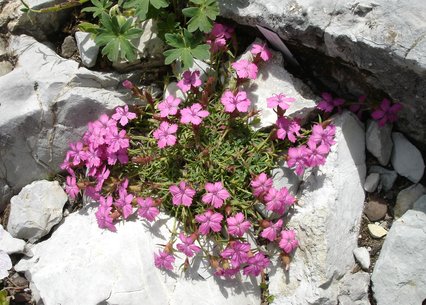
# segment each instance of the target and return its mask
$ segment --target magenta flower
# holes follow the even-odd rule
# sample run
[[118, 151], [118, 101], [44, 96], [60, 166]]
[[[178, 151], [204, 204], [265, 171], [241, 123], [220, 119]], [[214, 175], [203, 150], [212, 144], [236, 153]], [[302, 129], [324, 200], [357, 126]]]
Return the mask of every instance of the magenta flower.
[[283, 223], [282, 219], [279, 219], [276, 223], [266, 228], [262, 231], [261, 236], [266, 239], [267, 239], [272, 242], [273, 241], [277, 238], [277, 234], [281, 231]]
[[116, 227], [114, 226], [112, 217], [110, 215], [113, 198], [110, 196], [106, 197], [108, 198], [101, 197], [99, 198], [100, 204], [96, 213], [95, 214], [99, 228], [106, 229], [107, 229], [113, 232], [116, 232]]
[[219, 232], [221, 229], [221, 221], [223, 220], [223, 216], [219, 213], [215, 213], [210, 210], [209, 210], [202, 214], [200, 214], [195, 216], [195, 220], [199, 223], [201, 224], [199, 228], [199, 232], [203, 235], [207, 235], [210, 231], [211, 230], [214, 232]]
[[266, 44], [260, 44], [254, 43], [251, 49], [251, 53], [254, 55], [257, 55], [265, 62], [270, 60], [272, 56], [272, 54], [266, 46]]
[[252, 180], [250, 184], [252, 188], [253, 195], [258, 198], [262, 198], [269, 190], [272, 186], [273, 182], [273, 180], [264, 173], [261, 173], [261, 174], [257, 176]]
[[279, 243], [279, 247], [285, 251], [283, 252], [290, 253], [296, 249], [299, 243], [297, 239], [296, 238], [296, 234], [294, 230], [283, 230], [281, 233], [281, 240]]
[[224, 188], [222, 182], [216, 182], [214, 183], [206, 183], [205, 188], [207, 192], [207, 193], [202, 196], [202, 202], [207, 203], [205, 204], [210, 204], [215, 208], [220, 208], [223, 204], [226, 199], [230, 197], [230, 195], [228, 191]]
[[146, 198], [146, 199], [138, 197], [137, 196], [136, 200], [139, 206], [138, 210], [138, 214], [139, 216], [144, 218], [151, 222], [152, 222], [159, 213], [159, 211], [157, 207], [155, 207], [155, 205], [154, 200], [150, 197]]
[[123, 215], [124, 219], [127, 219], [133, 212], [132, 201], [134, 196], [132, 194], [128, 194], [126, 189], [124, 188], [119, 188], [119, 199], [115, 200], [114, 204], [117, 208], [121, 210]]
[[128, 150], [126, 149], [121, 149], [114, 153], [108, 152], [107, 157], [107, 161], [109, 165], [115, 165], [118, 160], [121, 164], [127, 164], [129, 160], [128, 154]]
[[176, 115], [178, 110], [178, 107], [181, 102], [181, 100], [170, 95], [165, 99], [165, 100], [158, 104], [158, 108], [160, 111], [160, 115], [162, 118], [166, 117], [170, 115]]
[[290, 97], [289, 97], [282, 93], [278, 94], [275, 94], [271, 97], [267, 98], [267, 106], [270, 108], [280, 107], [282, 110], [286, 110], [290, 107], [290, 103], [294, 102], [297, 99]]
[[345, 102], [343, 99], [339, 98], [334, 99], [330, 93], [327, 93], [325, 92], [321, 94], [323, 99], [318, 103], [317, 108], [318, 108], [326, 112], [331, 113], [335, 107], [336, 108], [337, 108], [339, 112], [341, 111], [341, 107], [344, 103]]
[[250, 250], [250, 244], [248, 243], [243, 243], [239, 241], [233, 241], [235, 242], [231, 242], [225, 250], [221, 252], [221, 256], [226, 259], [230, 259], [231, 263], [234, 268], [238, 268], [240, 265], [245, 264], [248, 260], [248, 253]]
[[68, 195], [73, 199], [75, 199], [79, 192], [80, 191], [76, 183], [76, 177], [74, 176], [67, 176], [66, 180], [66, 184], [65, 189]]
[[243, 274], [248, 276], [253, 275], [251, 276], [256, 276], [260, 275], [261, 271], [268, 267], [270, 263], [270, 261], [264, 254], [259, 252], [255, 255], [251, 257], [249, 257], [248, 262], [248, 266], [246, 266], [243, 270]]
[[330, 147], [336, 142], [334, 140], [336, 128], [335, 126], [330, 124], [325, 128], [323, 128], [321, 124], [315, 124], [312, 129], [312, 133], [308, 141], [314, 144], [324, 145]]
[[218, 267], [214, 273], [215, 276], [222, 276], [226, 278], [229, 278], [235, 276], [240, 270], [240, 268], [225, 268], [219, 267], [219, 269]]
[[366, 110], [366, 106], [365, 102], [367, 97], [363, 95], [358, 98], [358, 103], [351, 104], [349, 107], [349, 110], [357, 115], [357, 116], [361, 121], [363, 112]]
[[326, 160], [326, 156], [329, 152], [330, 151], [330, 147], [326, 145], [322, 144], [318, 146], [313, 142], [308, 142], [306, 164], [310, 167], [316, 167], [314, 166], [324, 165]]
[[272, 187], [266, 195], [265, 197], [266, 207], [267, 210], [272, 211], [280, 215], [284, 214], [286, 208], [293, 204], [295, 202], [295, 198], [288, 192], [287, 188], [284, 187], [279, 190], [276, 189]]
[[227, 218], [228, 229], [228, 233], [234, 236], [238, 237], [242, 237], [247, 231], [251, 226], [251, 224], [247, 219], [246, 221], [244, 215], [240, 212], [241, 213], [237, 213], [235, 216]]
[[202, 105], [198, 103], [196, 103], [191, 106], [185, 108], [180, 111], [181, 115], [181, 123], [187, 124], [191, 123], [195, 125], [199, 125], [202, 122], [203, 118], [207, 117], [210, 113], [207, 111], [202, 109]]
[[402, 109], [402, 105], [400, 103], [396, 103], [392, 105], [391, 106], [391, 102], [387, 99], [383, 99], [380, 105], [371, 115], [373, 119], [378, 121], [379, 126], [384, 126], [387, 122], [391, 123], [397, 121], [398, 117], [397, 113]]
[[85, 151], [84, 150], [83, 143], [79, 142], [75, 143], [70, 143], [71, 151], [70, 149], [67, 153], [67, 158], [70, 162], [71, 160], [68, 159], [72, 159], [72, 164], [75, 166], [79, 165], [81, 162], [86, 160], [87, 159], [87, 155]]
[[159, 251], [158, 254], [154, 253], [154, 263], [156, 267], [160, 269], [173, 270], [173, 264], [175, 260], [175, 257], [169, 253], [168, 253], [165, 251]]
[[307, 153], [308, 153], [307, 149], [305, 145], [301, 145], [303, 146], [289, 148], [288, 153], [288, 155], [287, 164], [289, 168], [295, 167], [295, 171], [298, 176], [302, 175], [307, 164]]
[[136, 118], [136, 114], [132, 112], [129, 112], [128, 105], [125, 105], [124, 108], [120, 107], [116, 108], [116, 113], [112, 115], [112, 117], [115, 121], [119, 122], [121, 126], [124, 126], [128, 124], [129, 120], [132, 120]]
[[277, 132], [276, 134], [278, 139], [282, 139], [283, 141], [286, 137], [288, 138], [290, 142], [295, 143], [297, 138], [295, 138], [300, 136], [299, 132], [301, 127], [300, 126], [297, 121], [285, 118], [286, 117], [279, 117], [276, 122], [277, 128]]
[[104, 165], [100, 171], [97, 175], [97, 178], [96, 178], [98, 182], [97, 181], [96, 190], [101, 192], [103, 184], [106, 179], [108, 179], [108, 178], [110, 174], [110, 170]]
[[191, 188], [183, 181], [182, 181], [177, 185], [170, 185], [169, 190], [172, 195], [172, 201], [174, 205], [183, 205], [187, 207], [188, 207], [192, 204], [193, 196], [195, 195], [196, 191]]
[[207, 39], [206, 42], [210, 47], [211, 52], [214, 53], [225, 50], [227, 40], [231, 38], [234, 30], [231, 28], [227, 26], [217, 23], [215, 23], [212, 30]]
[[88, 168], [92, 168], [92, 167], [96, 168], [100, 166], [101, 164], [101, 160], [98, 153], [99, 153], [99, 149], [95, 149], [91, 146], [89, 146], [89, 150], [86, 153], [86, 158], [87, 156], [85, 163]]
[[196, 71], [192, 72], [188, 70], [183, 73], [182, 77], [183, 77], [177, 84], [178, 87], [185, 93], [193, 88], [197, 88], [197, 87], [201, 86], [202, 83], [200, 79], [200, 71]]
[[190, 257], [195, 256], [193, 255], [197, 253], [202, 249], [194, 244], [194, 239], [190, 236], [186, 236], [182, 233], [180, 233], [179, 235], [179, 239], [183, 242], [182, 243], [178, 243], [176, 246], [178, 250], [185, 254], [186, 256]]
[[224, 106], [225, 108], [225, 112], [231, 113], [235, 111], [236, 108], [239, 112], [247, 112], [251, 104], [251, 101], [249, 100], [245, 91], [238, 91], [236, 95], [229, 90], [225, 91], [221, 98], [221, 102]]
[[175, 133], [177, 132], [178, 126], [177, 124], [170, 124], [167, 122], [162, 122], [159, 127], [159, 128], [154, 131], [153, 134], [154, 138], [158, 140], [157, 144], [159, 148], [163, 148], [167, 146], [171, 146], [175, 145], [177, 137], [176, 137]]
[[109, 129], [109, 134], [106, 135], [106, 142], [109, 146], [108, 147], [108, 152], [109, 152], [113, 153], [118, 151], [121, 149], [125, 149], [129, 147], [129, 140], [126, 135], [126, 131], [124, 130], [118, 131], [117, 127], [114, 129]]
[[232, 64], [232, 66], [236, 71], [238, 77], [244, 79], [244, 78], [255, 79], [257, 78], [258, 68], [255, 64], [247, 60], [242, 59], [238, 61], [237, 61]]
[[133, 89], [134, 86], [132, 82], [128, 80], [124, 80], [122, 83], [122, 86], [125, 88], [130, 90]]
[[232, 36], [234, 32], [234, 29], [228, 26], [218, 23], [214, 23], [213, 27], [211, 31], [211, 35], [212, 35], [215, 37], [222, 37], [226, 39], [230, 39]]

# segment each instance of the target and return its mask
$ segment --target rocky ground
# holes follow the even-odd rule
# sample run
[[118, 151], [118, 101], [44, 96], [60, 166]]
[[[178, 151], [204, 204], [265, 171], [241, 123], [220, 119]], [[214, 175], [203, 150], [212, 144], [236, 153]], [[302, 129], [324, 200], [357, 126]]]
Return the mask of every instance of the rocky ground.
[[[326, 3], [321, 9], [301, 1], [270, 1], [266, 4], [256, 1], [224, 1], [220, 3], [224, 16], [243, 24], [268, 26], [289, 41], [288, 45], [301, 64], [313, 64], [302, 68], [286, 67], [278, 51], [272, 64], [264, 66], [259, 78], [246, 88], [258, 108], [266, 97], [280, 89], [299, 100], [292, 112], [307, 118], [314, 109], [320, 89], [325, 87], [343, 95], [359, 95], [367, 90], [374, 95], [382, 92], [407, 103], [402, 120], [395, 126], [380, 127], [372, 120], [361, 122], [352, 114], [344, 112], [332, 118], [337, 127], [336, 144], [323, 167], [305, 174], [302, 181], [285, 167], [276, 166], [274, 184], [288, 187], [300, 202], [287, 224], [297, 230], [301, 241], [289, 271], [284, 271], [277, 256], [268, 273], [269, 280], [268, 293], [275, 296], [273, 304], [387, 305], [392, 304], [418, 305], [426, 301], [426, 232], [426, 178], [424, 174], [425, 120], [419, 117], [425, 113], [424, 78], [426, 53], [420, 48], [425, 41], [420, 34], [426, 32], [425, 21], [410, 25], [410, 36], [387, 3], [346, 5]], [[167, 236], [166, 227], [149, 227], [136, 220], [120, 225], [116, 234], [99, 230], [90, 205], [78, 210], [70, 206], [59, 183], [42, 179], [55, 176], [69, 143], [79, 138], [88, 122], [119, 105], [135, 102], [120, 85], [124, 79], [141, 80], [158, 93], [158, 77], [166, 70], [157, 56], [163, 48], [154, 33], [148, 33], [139, 41], [140, 60], [130, 66], [123, 63], [112, 66], [106, 64], [91, 41], [82, 33], [62, 32], [59, 41], [50, 39], [56, 30], [68, 27], [62, 20], [70, 20], [66, 13], [30, 23], [19, 11], [19, 1], [1, 1], [0, 26], [2, 35], [0, 41], [0, 207], [0, 249], [11, 256], [13, 267], [2, 285], [12, 297], [11, 304], [40, 304], [140, 304], [141, 298], [150, 304], [260, 304], [263, 296], [255, 280], [244, 278], [234, 281], [216, 280], [205, 265], [185, 276], [163, 273], [153, 267], [152, 254], [162, 235]], [[411, 0], [399, 13], [404, 16], [426, 17], [426, 8]], [[313, 58], [327, 58], [334, 69], [319, 74]], [[385, 18], [383, 23], [369, 26], [376, 18]], [[383, 55], [387, 43], [391, 51], [387, 57]], [[384, 27], [387, 33], [384, 38], [377, 35]], [[262, 118], [264, 124], [269, 124], [266, 111]], [[169, 220], [164, 214], [162, 224], [167, 225]], [[352, 33], [344, 26], [352, 23]], [[302, 72], [311, 68], [314, 75]]]

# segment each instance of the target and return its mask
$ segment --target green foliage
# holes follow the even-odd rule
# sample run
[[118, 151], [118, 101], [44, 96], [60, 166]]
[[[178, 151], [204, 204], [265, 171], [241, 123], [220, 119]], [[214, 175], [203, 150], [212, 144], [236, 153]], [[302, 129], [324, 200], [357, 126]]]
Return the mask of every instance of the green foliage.
[[188, 23], [188, 29], [190, 32], [194, 32], [197, 30], [207, 33], [212, 29], [212, 21], [216, 19], [219, 14], [219, 8], [218, 4], [216, 0], [189, 0], [193, 3], [199, 6], [186, 8], [182, 10], [184, 15], [191, 18]]
[[8, 295], [6, 290], [1, 290], [0, 293], [0, 305], [8, 305], [10, 304], [8, 299], [7, 297]]
[[136, 48], [130, 40], [140, 37], [142, 30], [134, 26], [132, 18], [127, 18], [123, 16], [111, 16], [103, 12], [101, 19], [101, 26], [98, 31], [98, 35], [96, 36], [95, 41], [98, 45], [103, 46], [102, 53], [103, 55], [107, 55], [108, 59], [114, 62], [118, 61], [120, 59], [125, 59], [129, 61], [134, 61], [136, 58]]
[[107, 13], [109, 8], [112, 6], [112, 2], [108, 0], [91, 0], [91, 1], [94, 6], [92, 7], [87, 7], [82, 9], [82, 12], [92, 12], [94, 18], [99, 17], [103, 14], [101, 13]]
[[134, 9], [136, 13], [135, 14], [136, 16], [142, 20], [148, 19], [147, 18], [149, 10], [153, 8], [158, 9], [165, 8], [169, 6], [169, 2], [166, 0], [131, 0], [129, 1], [125, 1], [124, 6], [124, 8], [129, 9]]
[[183, 64], [183, 68], [184, 70], [192, 67], [194, 58], [201, 60], [206, 60], [210, 58], [209, 46], [205, 44], [201, 44], [201, 39], [196, 37], [191, 33], [188, 30], [184, 29], [182, 34], [165, 34], [166, 42], [174, 48], [164, 52], [165, 57], [165, 63], [169, 64], [176, 60], [180, 60]]

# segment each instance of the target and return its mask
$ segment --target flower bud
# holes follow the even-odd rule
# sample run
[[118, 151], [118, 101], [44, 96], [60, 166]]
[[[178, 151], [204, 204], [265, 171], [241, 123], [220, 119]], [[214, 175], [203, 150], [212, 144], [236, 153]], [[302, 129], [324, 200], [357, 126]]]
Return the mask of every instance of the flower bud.
[[130, 90], [133, 89], [134, 86], [132, 82], [128, 80], [124, 80], [122, 83], [123, 87]]

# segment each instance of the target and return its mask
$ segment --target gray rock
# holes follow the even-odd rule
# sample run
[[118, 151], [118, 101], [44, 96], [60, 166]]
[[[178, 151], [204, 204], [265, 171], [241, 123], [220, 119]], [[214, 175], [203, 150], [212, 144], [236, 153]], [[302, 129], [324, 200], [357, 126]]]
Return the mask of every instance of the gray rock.
[[372, 276], [373, 292], [378, 305], [401, 304], [413, 305], [422, 304], [426, 296], [426, 258], [425, 254], [426, 234], [426, 214], [419, 211], [409, 210], [400, 218], [394, 222], [384, 243], [379, 257], [376, 263]]
[[13, 71], [0, 78], [0, 135], [0, 210], [6, 204], [12, 195], [17, 193], [24, 186], [35, 180], [45, 179], [50, 175], [59, 171], [59, 166], [62, 162], [69, 144], [81, 138], [87, 127], [87, 123], [97, 119], [101, 113], [111, 113], [114, 108], [129, 100], [124, 91], [120, 92], [117, 88], [123, 89], [120, 84], [126, 75], [120, 76], [116, 74], [94, 72], [78, 66], [78, 62], [63, 59], [49, 48], [29, 36], [12, 37], [10, 48], [18, 57], [17, 65]]
[[368, 175], [364, 184], [364, 190], [370, 193], [374, 192], [377, 188], [380, 181], [380, 174], [376, 173], [372, 173]]
[[80, 32], [76, 32], [75, 35], [76, 42], [77, 46], [83, 65], [89, 68], [95, 66], [99, 51], [99, 47], [97, 46], [95, 42], [92, 38], [90, 33]]
[[426, 195], [424, 195], [417, 199], [417, 200], [414, 204], [412, 209], [414, 210], [421, 211], [425, 213], [426, 213]]
[[8, 61], [1, 61], [0, 64], [0, 77], [7, 74], [13, 70], [13, 65]]
[[387, 231], [381, 226], [377, 224], [368, 224], [368, 228], [370, 235], [374, 238], [379, 239], [387, 235], [388, 231]]
[[[258, 128], [268, 127], [276, 123], [277, 117], [275, 112], [267, 106], [266, 99], [270, 97], [274, 94], [278, 94], [283, 93], [287, 96], [297, 99], [286, 111], [286, 115], [293, 118], [306, 118], [316, 107], [315, 96], [309, 88], [301, 80], [296, 78], [283, 68], [284, 63], [281, 53], [273, 52], [273, 58], [269, 61], [259, 66], [257, 79], [249, 82], [244, 88], [245, 89], [254, 109], [261, 111], [260, 119], [260, 123], [254, 126]], [[252, 54], [248, 51], [240, 57], [247, 60]]]
[[[33, 246], [34, 257], [20, 261], [14, 268], [20, 272], [25, 272], [26, 277], [30, 279], [32, 289], [45, 305], [82, 305], [111, 304], [140, 305], [142, 300], [145, 305], [168, 304], [172, 305], [183, 304], [260, 304], [260, 293], [259, 284], [255, 279], [245, 278], [230, 280], [215, 279], [210, 272], [203, 278], [198, 273], [198, 269], [209, 268], [201, 263], [199, 256], [195, 261], [195, 267], [182, 274], [179, 268], [185, 258], [177, 255], [174, 272], [163, 272], [154, 266], [154, 253], [161, 249], [160, 245], [170, 238], [170, 229], [173, 225], [173, 219], [160, 215], [158, 223], [151, 226], [139, 219], [117, 224], [117, 232], [115, 233], [99, 229], [96, 220], [94, 206], [89, 206], [78, 212], [69, 215], [49, 239]], [[90, 281], [84, 280], [90, 277]]]
[[407, 178], [414, 183], [418, 183], [421, 179], [423, 177], [425, 165], [420, 151], [412, 144], [406, 139], [404, 135], [398, 132], [392, 133], [392, 137], [394, 144], [394, 148], [392, 152], [392, 156], [391, 161], [393, 167], [398, 174]]
[[2, 225], [0, 225], [0, 251], [3, 251], [10, 255], [10, 254], [19, 253], [23, 253], [25, 252], [25, 248], [26, 242], [20, 239], [13, 238], [10, 234], [10, 233], [5, 230], [4, 229]]
[[394, 209], [394, 213], [395, 217], [401, 217], [404, 213], [410, 209], [412, 209], [414, 204], [420, 197], [426, 193], [426, 189], [420, 184], [416, 184], [402, 190], [398, 193], [395, 206]]
[[8, 269], [9, 271], [12, 267], [12, 262], [8, 254], [5, 252], [1, 250], [0, 251], [0, 280], [2, 280], [8, 276], [9, 274]]
[[11, 198], [11, 209], [8, 222], [7, 229], [13, 237], [27, 240], [32, 243], [49, 233], [53, 226], [57, 224], [61, 221], [63, 208], [68, 199], [67, 195], [57, 181], [49, 181], [44, 180], [40, 181], [36, 181], [23, 188], [19, 194]]
[[364, 212], [370, 221], [377, 221], [385, 217], [387, 212], [387, 207], [386, 202], [382, 202], [378, 200], [372, 199], [370, 199], [366, 204], [364, 208]]
[[342, 280], [339, 293], [340, 294], [338, 298], [339, 305], [370, 305], [368, 298], [368, 292], [370, 281], [370, 274], [361, 271], [354, 274], [346, 274]]
[[354, 249], [353, 253], [357, 261], [361, 266], [364, 270], [368, 270], [370, 266], [370, 255], [368, 251], [365, 247], [360, 247], [355, 249]]
[[0, 56], [3, 56], [7, 54], [7, 40], [2, 37], [0, 37]]
[[75, 41], [73, 37], [71, 36], [67, 36], [64, 40], [61, 47], [61, 55], [65, 58], [71, 58], [77, 51], [77, 46]]
[[376, 121], [370, 119], [367, 123], [366, 134], [366, 147], [369, 152], [378, 159], [381, 165], [385, 166], [389, 163], [392, 151], [393, 143], [391, 138], [392, 126], [391, 124], [387, 124], [381, 128]]
[[266, 27], [274, 31], [306, 59], [305, 68], [311, 70], [317, 81], [320, 77], [325, 85], [342, 94], [365, 94], [369, 88], [375, 88], [379, 91], [388, 93], [392, 100], [404, 102], [404, 106], [398, 124], [398, 128], [426, 146], [426, 104], [424, 100], [426, 93], [426, 80], [424, 76], [426, 69], [426, 40], [424, 35], [426, 26], [426, 2], [417, 0], [397, 1], [391, 2], [384, 0], [350, 2], [329, 0], [318, 1], [304, 0], [271, 0], [267, 1], [257, 0], [219, 0], [221, 15], [232, 19], [239, 23], [254, 26], [258, 25]]
[[334, 122], [336, 126], [336, 143], [332, 148], [325, 165], [318, 168], [301, 186], [297, 197], [302, 206], [297, 206], [287, 225], [295, 229], [300, 242], [300, 246], [295, 253], [288, 272], [284, 271], [281, 265], [274, 266], [269, 274], [269, 292], [275, 296], [274, 304], [280, 305], [333, 304], [337, 305], [339, 291], [340, 279], [351, 271], [355, 263], [353, 252], [357, 247], [358, 232], [360, 224], [364, 199], [363, 186], [366, 172], [365, 159], [365, 132], [361, 123], [351, 114], [346, 112], [335, 117]]
[[285, 187], [294, 195], [298, 192], [299, 187], [302, 181], [301, 180], [297, 174], [295, 174], [294, 170], [289, 168], [288, 167], [281, 163], [279, 167], [273, 170], [272, 169], [271, 175], [273, 178], [274, 183], [274, 187], [278, 189]]
[[380, 178], [379, 189], [383, 189], [384, 191], [388, 191], [392, 189], [393, 185], [397, 179], [398, 175], [395, 171], [386, 169], [382, 167], [378, 166], [371, 166], [369, 169], [369, 173], [378, 173], [380, 174]]

